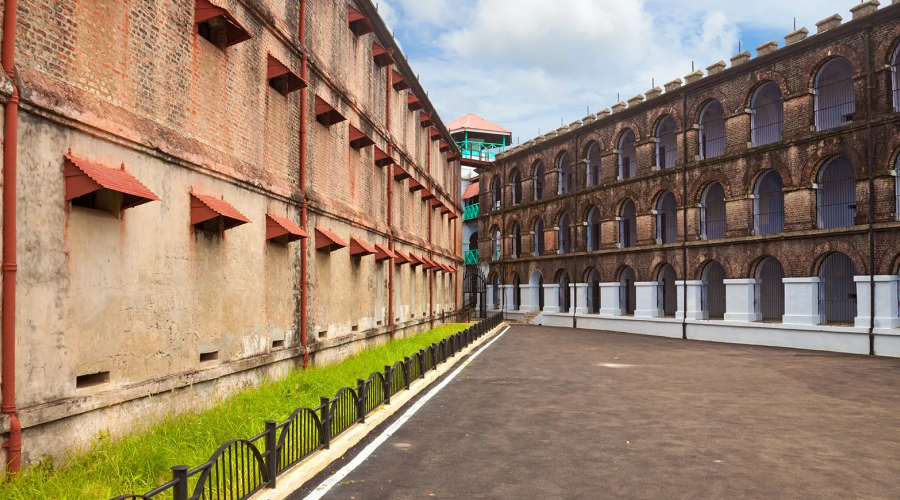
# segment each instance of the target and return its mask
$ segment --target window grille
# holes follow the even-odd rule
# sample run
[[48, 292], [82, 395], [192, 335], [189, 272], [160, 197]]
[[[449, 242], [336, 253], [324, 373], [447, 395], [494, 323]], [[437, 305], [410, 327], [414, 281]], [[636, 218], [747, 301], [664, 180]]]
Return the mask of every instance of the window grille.
[[702, 277], [702, 298], [701, 305], [705, 318], [711, 320], [720, 320], [724, 319], [726, 300], [726, 294], [724, 282], [725, 276], [724, 268], [716, 261], [711, 261], [705, 266]]
[[766, 322], [781, 322], [783, 317], [785, 308], [784, 299], [783, 267], [779, 261], [773, 257], [766, 257], [759, 265], [756, 273], [757, 283], [755, 291], [755, 300], [761, 321]]
[[892, 101], [895, 111], [900, 111], [900, 45], [898, 45], [894, 52], [892, 59], [891, 68]]
[[894, 170], [895, 175], [894, 179], [895, 189], [895, 218], [900, 220], [900, 156], [899, 154], [895, 161]]
[[571, 229], [568, 214], [564, 214], [559, 220], [558, 243], [559, 253], [564, 254], [571, 253]]
[[853, 165], [846, 157], [838, 156], [825, 163], [819, 172], [817, 189], [818, 227], [823, 229], [852, 226], [855, 220], [856, 210], [856, 190]]
[[856, 304], [856, 283], [854, 282], [855, 270], [852, 260], [845, 254], [835, 251], [824, 259], [819, 270], [819, 312], [822, 323], [832, 325], [849, 325], [853, 324], [857, 309]]
[[635, 285], [636, 277], [633, 269], [629, 267], [625, 267], [622, 271], [620, 277], [620, 306], [623, 315], [629, 316], [633, 316], [635, 311], [636, 297], [636, 290]]
[[619, 179], [628, 179], [633, 177], [636, 173], [636, 157], [637, 157], [635, 141], [636, 141], [634, 132], [631, 130], [627, 130], [620, 139], [619, 150]]
[[600, 276], [598, 270], [592, 270], [588, 279], [587, 298], [588, 310], [590, 314], [598, 314], [600, 309]]
[[517, 169], [513, 175], [512, 187], [513, 203], [515, 205], [521, 204], [522, 200], [522, 187], [521, 174]]
[[627, 200], [622, 206], [620, 218], [620, 245], [624, 248], [634, 247], [636, 244], [636, 217], [634, 204], [631, 200]]
[[783, 231], [784, 215], [783, 182], [780, 175], [777, 171], [771, 170], [760, 176], [755, 189], [754, 209], [755, 231], [757, 235], [779, 234]]
[[492, 241], [492, 260], [496, 261], [500, 260], [501, 252], [501, 237], [499, 229], [494, 229]]
[[726, 210], [724, 189], [721, 184], [714, 182], [705, 189], [702, 201], [701, 210], [701, 233], [706, 239], [711, 240], [721, 239], [725, 237], [726, 229]]
[[534, 230], [534, 251], [535, 255], [544, 255], [544, 235], [543, 224], [542, 219], [538, 218], [535, 223]]
[[675, 131], [676, 125], [675, 119], [671, 116], [668, 116], [657, 126], [656, 161], [657, 168], [661, 170], [674, 167], [677, 160], [677, 143]]
[[700, 124], [700, 153], [701, 159], [707, 159], [719, 156], [724, 153], [726, 139], [725, 132], [724, 109], [719, 101], [715, 100], [706, 105], [701, 115]]
[[542, 162], [539, 162], [535, 168], [534, 177], [534, 199], [539, 200], [543, 198], [544, 192], [544, 166]]
[[495, 178], [492, 184], [492, 198], [493, 206], [494, 210], [499, 210], [501, 207], [501, 200], [502, 196], [501, 189], [501, 184], [499, 179]]
[[600, 220], [599, 211], [596, 207], [592, 207], [588, 214], [587, 235], [587, 251], [596, 251], [600, 250], [601, 241], [600, 238]]
[[600, 169], [601, 165], [600, 150], [599, 144], [593, 141], [587, 151], [587, 175], [586, 184], [589, 186], [598, 186], [600, 183]]
[[558, 194], [566, 194], [572, 191], [572, 186], [574, 179], [574, 166], [571, 161], [568, 153], [564, 153], [560, 158], [558, 164]]
[[675, 281], [677, 280], [676, 272], [673, 266], [669, 264], [665, 264], [659, 272], [658, 281], [657, 298], [660, 315], [664, 317], [675, 317], [677, 306], [677, 293]]
[[521, 238], [521, 233], [519, 225], [515, 224], [513, 228], [512, 236], [513, 236], [512, 240], [513, 245], [512, 252], [513, 257], [517, 258], [522, 256], [521, 251], [522, 247]]
[[818, 73], [815, 84], [815, 113], [816, 129], [820, 131], [844, 125], [853, 122], [856, 104], [852, 78], [853, 72], [852, 64], [846, 58], [838, 57], [825, 64]]
[[560, 312], [566, 313], [569, 312], [570, 306], [570, 292], [569, 288], [570, 284], [569, 275], [565, 272], [561, 272], [558, 283], [559, 287], [558, 291], [559, 295], [559, 306]]
[[760, 146], [781, 141], [784, 129], [782, 93], [777, 83], [770, 81], [761, 86], [753, 96], [751, 106], [751, 141], [754, 146]]
[[657, 206], [657, 237], [662, 244], [674, 243], [677, 239], [677, 209], [675, 197], [672, 193], [667, 191], [659, 199]]

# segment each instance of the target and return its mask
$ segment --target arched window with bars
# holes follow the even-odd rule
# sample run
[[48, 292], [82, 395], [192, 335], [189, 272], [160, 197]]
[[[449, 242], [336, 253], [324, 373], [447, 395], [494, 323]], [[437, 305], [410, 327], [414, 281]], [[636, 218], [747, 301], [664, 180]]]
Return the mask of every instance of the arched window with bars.
[[721, 239], [725, 237], [726, 229], [726, 213], [725, 194], [723, 186], [717, 182], [712, 182], [705, 188], [701, 197], [701, 235], [703, 239], [710, 240]]
[[699, 127], [700, 155], [701, 159], [708, 159], [720, 156], [724, 153], [726, 140], [725, 130], [724, 109], [721, 103], [717, 100], [713, 100], [706, 105], [701, 113]]
[[657, 278], [657, 299], [660, 317], [675, 317], [677, 308], [677, 294], [676, 285], [677, 275], [673, 266], [667, 263], [660, 268]]
[[892, 100], [895, 111], [900, 111], [900, 44], [895, 49], [891, 61], [891, 68]]
[[780, 234], [783, 230], [784, 218], [784, 207], [783, 182], [779, 172], [770, 169], [760, 176], [754, 188], [754, 230], [756, 235]]
[[757, 281], [755, 302], [760, 321], [774, 323], [782, 321], [785, 309], [784, 297], [785, 297], [783, 280], [784, 274], [782, 263], [773, 257], [766, 257], [757, 266], [755, 277]]
[[621, 248], [628, 248], [636, 246], [636, 212], [634, 202], [628, 198], [622, 205], [620, 209], [619, 222], [619, 244]]
[[819, 71], [816, 77], [814, 86], [815, 98], [815, 118], [816, 130], [820, 131], [852, 123], [856, 109], [855, 95], [853, 81], [853, 67], [849, 60], [843, 57], [836, 57], [825, 64]]
[[500, 210], [501, 206], [502, 198], [502, 184], [499, 177], [495, 177], [492, 181], [491, 187], [492, 205], [493, 210]]
[[522, 200], [522, 184], [521, 173], [517, 168], [512, 172], [511, 179], [512, 202], [515, 206], [521, 204]]
[[564, 213], [560, 218], [558, 224], [557, 236], [558, 250], [558, 254], [567, 254], [572, 252], [572, 239], [570, 218], [568, 214]]
[[601, 170], [601, 152], [599, 143], [593, 140], [586, 149], [585, 159], [586, 161], [586, 186], [600, 186]]
[[896, 220], [900, 220], [900, 156], [899, 154], [895, 160], [894, 167], [894, 181], [895, 199], [894, 216]]
[[818, 173], [816, 191], [817, 196], [818, 228], [823, 229], [852, 226], [855, 222], [856, 208], [856, 188], [854, 167], [851, 161], [843, 156], [837, 156], [825, 162]]
[[701, 303], [701, 309], [705, 319], [714, 320], [720, 320], [724, 319], [726, 300], [726, 294], [724, 281], [725, 277], [725, 272], [721, 265], [716, 261], [711, 261], [704, 267], [701, 277], [702, 282]]
[[677, 158], [676, 122], [674, 116], [668, 115], [661, 121], [657, 127], [655, 136], [656, 140], [655, 165], [659, 170], [664, 170], [675, 166]]
[[533, 237], [534, 247], [534, 255], [539, 256], [544, 254], [544, 227], [542, 219], [540, 217], [535, 220], [534, 227], [533, 231], [534, 231]]
[[619, 141], [618, 168], [618, 180], [633, 178], [636, 174], [637, 164], [636, 137], [633, 130], [627, 129], [622, 135]]
[[600, 210], [594, 205], [588, 212], [586, 224], [586, 246], [588, 251], [598, 251], [601, 247], [601, 235], [600, 231], [601, 227], [600, 218]]
[[751, 100], [751, 141], [754, 146], [761, 146], [781, 141], [784, 129], [784, 122], [782, 93], [778, 84], [772, 80], [757, 88]]
[[501, 232], [499, 228], [495, 226], [492, 231], [492, 250], [491, 254], [492, 256], [491, 260], [496, 261], [500, 260], [501, 256]]
[[544, 195], [545, 169], [542, 161], [538, 161], [534, 168], [533, 177], [533, 196], [535, 200], [541, 200]]
[[587, 292], [587, 306], [589, 314], [599, 314], [600, 308], [600, 275], [597, 269], [592, 269], [588, 274], [586, 294]]
[[657, 244], [667, 244], [677, 242], [677, 205], [675, 197], [670, 191], [665, 191], [657, 200], [656, 214]]
[[820, 266], [819, 273], [819, 311], [821, 323], [832, 325], [852, 325], [857, 311], [856, 300], [855, 266], [849, 256], [840, 252], [834, 252], [825, 257]]
[[559, 285], [558, 290], [558, 294], [559, 311], [562, 313], [566, 313], [570, 311], [571, 304], [570, 279], [567, 271], [563, 270], [558, 272], [557, 284]]
[[625, 266], [620, 273], [619, 282], [619, 304], [623, 315], [628, 316], [633, 316], [635, 311], [636, 299], [636, 286], [635, 288], [636, 276], [634, 271], [630, 266]]
[[518, 258], [522, 257], [522, 245], [521, 230], [519, 224], [516, 222], [513, 226], [511, 235], [512, 241], [512, 258]]
[[568, 152], [564, 152], [559, 157], [557, 166], [558, 170], [558, 194], [567, 194], [571, 192], [573, 188], [574, 178], [574, 165], [572, 158]]

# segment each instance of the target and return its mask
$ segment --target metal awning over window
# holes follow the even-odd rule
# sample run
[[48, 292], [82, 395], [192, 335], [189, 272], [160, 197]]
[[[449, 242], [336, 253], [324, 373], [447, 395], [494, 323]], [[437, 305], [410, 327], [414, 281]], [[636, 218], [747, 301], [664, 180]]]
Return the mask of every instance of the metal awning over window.
[[430, 137], [432, 141], [433, 141], [437, 140], [441, 138], [441, 134], [433, 125], [430, 129]]
[[376, 65], [381, 68], [391, 65], [395, 63], [393, 56], [393, 50], [385, 48], [376, 42], [373, 42], [373, 59]]
[[359, 11], [351, 6], [348, 5], [348, 25], [350, 30], [357, 36], [361, 36], [373, 32], [374, 29], [370, 21]]
[[400, 91], [410, 89], [411, 87], [405, 77], [396, 70], [392, 70], [392, 76], [393, 86], [396, 91]]
[[388, 259], [392, 259], [397, 257], [394, 252], [385, 246], [380, 244], [375, 244], [375, 250], [376, 248], [375, 256], [375, 260], [378, 262], [383, 261]]
[[408, 258], [409, 262], [412, 267], [415, 267], [423, 265], [423, 260], [418, 257], [414, 253], [410, 252], [408, 256]]
[[408, 109], [411, 111], [415, 111], [424, 109], [424, 104], [411, 92], [409, 92], [408, 97]]
[[442, 214], [446, 214], [452, 212], [452, 209], [449, 207], [445, 205], [443, 205], [441, 211]]
[[275, 57], [269, 53], [267, 67], [267, 76], [270, 86], [284, 95], [307, 87], [307, 83], [303, 79]]
[[266, 239], [287, 242], [292, 242], [309, 236], [309, 234], [288, 218], [282, 217], [267, 213], [266, 216]]
[[437, 209], [444, 206], [442, 202], [438, 199], [436, 198], [432, 200], [431, 201], [431, 208], [433, 209]]
[[454, 212], [451, 211], [450, 215], [448, 216], [448, 220], [454, 220], [458, 218], [458, 215]]
[[434, 122], [430, 113], [424, 112], [420, 112], [420, 125], [424, 128], [430, 127], [434, 125]]
[[222, 217], [223, 228], [227, 230], [246, 223], [250, 223], [250, 221], [234, 207], [223, 199], [195, 193], [191, 193], [191, 224], [196, 225], [218, 217]]
[[374, 141], [363, 132], [358, 129], [351, 124], [349, 126], [349, 132], [350, 146], [357, 150], [374, 145]]
[[341, 239], [334, 233], [325, 229], [315, 228], [316, 250], [326, 252], [332, 252], [348, 246], [346, 242]]
[[395, 163], [395, 159], [376, 145], [374, 150], [375, 162], [376, 166], [380, 167], [384, 167]]
[[116, 192], [122, 195], [121, 209], [131, 208], [152, 201], [161, 201], [158, 197], [132, 175], [124, 170], [124, 163], [120, 169], [110, 168], [76, 158], [69, 153], [65, 155], [65, 166], [64, 170], [65, 184], [65, 197], [67, 201], [104, 189]]
[[394, 164], [393, 169], [393, 176], [396, 181], [401, 181], [405, 179], [411, 178], [411, 176], [404, 168], [397, 164]]
[[479, 194], [479, 182], [473, 182], [467, 186], [462, 196], [462, 199], [465, 200], [473, 198], [477, 198]]
[[400, 250], [396, 249], [393, 251], [395, 255], [394, 262], [395, 265], [399, 265], [410, 264], [411, 262], [410, 258]]
[[413, 178], [410, 178], [409, 183], [409, 191], [411, 192], [415, 192], [424, 189], [424, 186], [419, 182]]
[[439, 150], [442, 152], [446, 152], [450, 149], [450, 145], [443, 140], [440, 140], [439, 146]]
[[209, 21], [220, 16], [225, 26], [225, 48], [252, 38], [251, 34], [224, 8], [222, 0], [196, 0], [194, 25]]
[[363, 240], [358, 238], [351, 238], [350, 245], [350, 255], [353, 257], [362, 257], [367, 255], [371, 255], [376, 253], [376, 249], [374, 247]]
[[331, 105], [320, 97], [316, 96], [315, 112], [317, 121], [327, 127], [344, 121], [347, 119]]
[[422, 192], [422, 197], [423, 201], [427, 201], [435, 199], [435, 195], [430, 191], [427, 189], [423, 189]]

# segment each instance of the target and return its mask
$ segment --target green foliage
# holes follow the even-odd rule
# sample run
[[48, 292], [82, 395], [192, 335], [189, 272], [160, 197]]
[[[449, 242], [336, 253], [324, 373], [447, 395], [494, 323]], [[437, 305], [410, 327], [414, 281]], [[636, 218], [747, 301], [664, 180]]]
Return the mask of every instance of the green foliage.
[[247, 438], [262, 432], [264, 419], [283, 421], [298, 407], [316, 407], [321, 396], [332, 396], [342, 387], [355, 385], [357, 378], [367, 378], [371, 372], [377, 371], [465, 328], [466, 324], [449, 324], [425, 332], [367, 349], [337, 364], [293, 371], [282, 379], [265, 381], [255, 387], [243, 390], [200, 411], [178, 415], [170, 414], [139, 432], [119, 438], [112, 438], [106, 433], [101, 433], [86, 453], [74, 453], [62, 460], [65, 464], [57, 468], [47, 464], [33, 466], [10, 482], [0, 485], [0, 499], [25, 500], [54, 499], [100, 500], [127, 493], [141, 494], [171, 479], [170, 466], [187, 465], [193, 468], [205, 462], [220, 445], [233, 438]]

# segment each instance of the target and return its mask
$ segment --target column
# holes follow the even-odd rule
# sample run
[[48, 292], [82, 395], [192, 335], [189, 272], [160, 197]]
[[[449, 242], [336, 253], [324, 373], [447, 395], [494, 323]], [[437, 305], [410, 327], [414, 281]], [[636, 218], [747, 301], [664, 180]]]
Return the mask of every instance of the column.
[[601, 302], [600, 316], [604, 316], [608, 317], [615, 316], [622, 316], [623, 312], [621, 308], [620, 294], [621, 287], [621, 283], [617, 282], [612, 282], [610, 283], [600, 283], [600, 304]]
[[660, 315], [658, 299], [657, 295], [659, 283], [655, 281], [649, 282], [635, 282], [636, 292], [636, 307], [634, 316], [646, 318], [659, 317]]
[[725, 279], [724, 282], [726, 290], [726, 311], [724, 317], [725, 321], [751, 322], [760, 321], [761, 316], [756, 305], [756, 293], [758, 284], [758, 280], [754, 279]]
[[494, 291], [494, 285], [490, 284], [486, 286], [486, 308], [490, 310], [493, 309], [497, 309], [498, 305], [494, 303], [495, 296]]
[[503, 290], [504, 289], [506, 309], [507, 311], [515, 310], [515, 285], [502, 285]]
[[[875, 328], [883, 328], [890, 329], [900, 327], [900, 276], [890, 275], [876, 275], [874, 279], [875, 285], [875, 319], [874, 324]], [[855, 327], [870, 328], [871, 300], [870, 276], [855, 276], [857, 299], [857, 315], [855, 319]]]
[[806, 277], [802, 278], [783, 278], [785, 290], [785, 313], [783, 317], [783, 324], [810, 325], [816, 325], [821, 323], [821, 317], [819, 313], [819, 287], [820, 279], [816, 277]]
[[543, 288], [544, 298], [544, 305], [543, 312], [547, 312], [551, 313], [555, 312], [559, 312], [559, 299], [558, 301], [559, 288], [559, 284], [544, 284]]
[[[531, 285], [524, 284], [520, 285], [522, 303], [519, 309], [524, 312], [537, 311], [539, 303], [536, 296], [534, 296], [535, 290], [539, 287]], [[538, 290], [539, 294], [542, 291]]]
[[677, 304], [676, 319], [700, 320], [707, 319], [702, 308], [702, 294], [703, 282], [700, 280], [676, 280], [676, 287]]
[[575, 299], [572, 303], [576, 305], [575, 314], [589, 314], [590, 310], [588, 302], [588, 296], [589, 284], [585, 283], [576, 283], [574, 287], [575, 295]]

